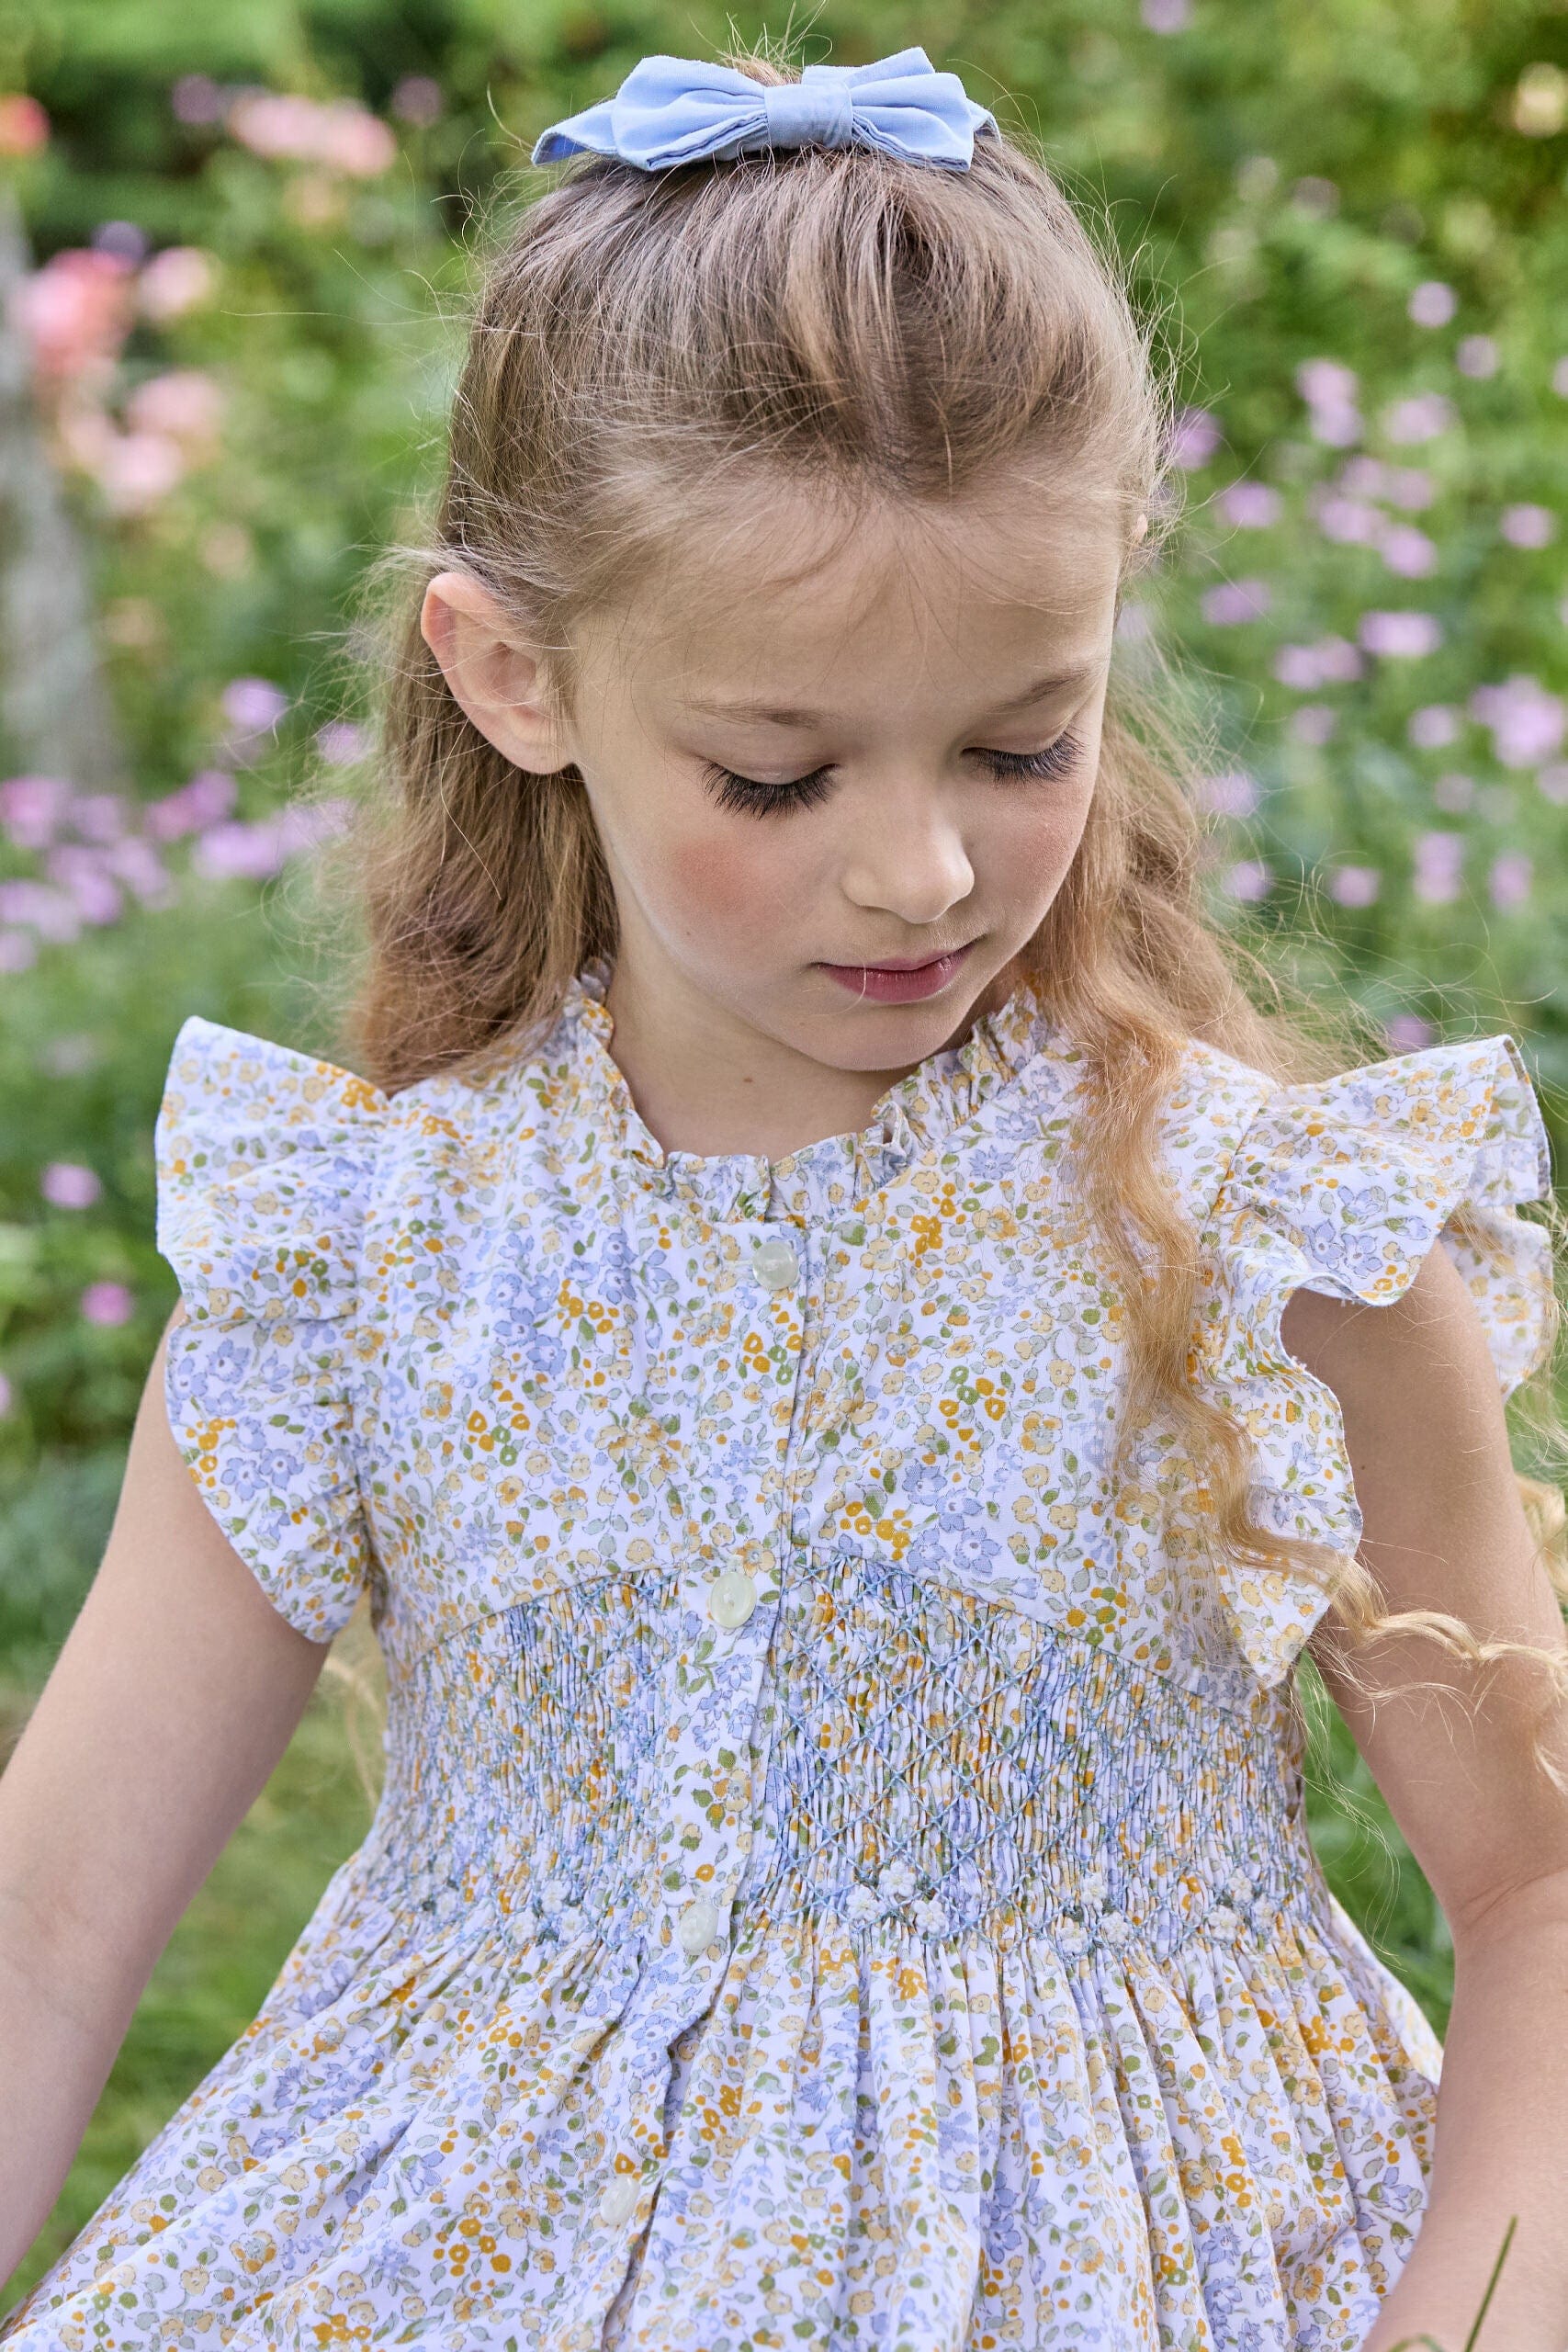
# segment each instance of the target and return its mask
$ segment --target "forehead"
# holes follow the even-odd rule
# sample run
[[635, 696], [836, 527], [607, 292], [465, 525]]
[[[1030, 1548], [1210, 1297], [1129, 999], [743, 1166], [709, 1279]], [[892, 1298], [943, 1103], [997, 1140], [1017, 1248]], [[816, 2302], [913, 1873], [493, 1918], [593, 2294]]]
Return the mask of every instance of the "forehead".
[[616, 628], [619, 655], [655, 674], [668, 691], [698, 695], [747, 683], [889, 670], [982, 683], [1046, 652], [1066, 663], [1104, 651], [1122, 558], [1122, 514], [1113, 501], [1068, 485], [1046, 485], [1021, 474], [937, 507], [884, 498], [837, 505], [789, 486], [693, 516]]

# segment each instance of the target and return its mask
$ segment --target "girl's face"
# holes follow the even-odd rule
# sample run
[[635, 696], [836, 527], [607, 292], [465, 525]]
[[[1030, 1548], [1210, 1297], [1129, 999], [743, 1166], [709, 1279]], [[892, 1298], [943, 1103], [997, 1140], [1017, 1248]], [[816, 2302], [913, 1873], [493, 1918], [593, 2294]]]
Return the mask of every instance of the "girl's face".
[[[804, 499], [769, 502], [765, 526], [680, 551], [675, 568], [623, 611], [595, 618], [579, 633], [572, 714], [553, 724], [535, 699], [536, 670], [470, 581], [443, 573], [427, 593], [424, 630], [469, 715], [518, 763], [544, 773], [572, 761], [582, 775], [617, 896], [621, 934], [609, 1001], [618, 1024], [646, 1037], [672, 1022], [732, 1067], [743, 1059], [772, 1075], [795, 1056], [839, 1072], [903, 1072], [964, 1032], [972, 1012], [1005, 995], [1012, 959], [1043, 917], [1077, 852], [1094, 787], [1122, 550], [1108, 514], [1022, 487], [944, 512], [940, 530], [906, 510], [876, 509], [838, 547]], [[802, 571], [795, 584], [769, 583], [770, 568]]]

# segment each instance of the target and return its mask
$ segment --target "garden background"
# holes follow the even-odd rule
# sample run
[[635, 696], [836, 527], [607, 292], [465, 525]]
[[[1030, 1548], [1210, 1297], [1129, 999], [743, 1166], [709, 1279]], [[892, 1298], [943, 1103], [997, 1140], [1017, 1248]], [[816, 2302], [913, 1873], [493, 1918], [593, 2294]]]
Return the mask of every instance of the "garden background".
[[[438, 463], [484, 211], [548, 183], [526, 165], [538, 130], [611, 90], [646, 51], [712, 56], [731, 36], [791, 35], [797, 58], [859, 63], [918, 41], [1006, 120], [1039, 134], [1071, 191], [1104, 214], [1164, 319], [1183, 401], [1176, 453], [1185, 526], [1122, 620], [1125, 660], [1163, 645], [1213, 725], [1208, 865], [1215, 905], [1303, 980], [1348, 986], [1393, 1049], [1506, 1027], [1525, 1048], [1561, 1152], [1568, 1120], [1564, 492], [1568, 485], [1568, 8], [1502, 0], [832, 0], [808, 25], [659, 0], [15, 0], [0, 26], [0, 1754], [17, 1733], [102, 1553], [137, 1396], [175, 1286], [154, 1250], [151, 1132], [174, 1034], [190, 1012], [332, 1054], [337, 967], [311, 922], [311, 858], [366, 781], [360, 585], [377, 549], [410, 532]], [[57, 2210], [4, 2301], [24, 2292], [258, 2006], [332, 1870], [365, 1834], [379, 1758], [358, 1697], [377, 1661], [361, 1625], [341, 1638], [295, 1742], [160, 1962]], [[1442, 2026], [1450, 1954], [1437, 1910], [1337, 1724], [1326, 1715], [1314, 1773], [1314, 1827], [1337, 1889]]]

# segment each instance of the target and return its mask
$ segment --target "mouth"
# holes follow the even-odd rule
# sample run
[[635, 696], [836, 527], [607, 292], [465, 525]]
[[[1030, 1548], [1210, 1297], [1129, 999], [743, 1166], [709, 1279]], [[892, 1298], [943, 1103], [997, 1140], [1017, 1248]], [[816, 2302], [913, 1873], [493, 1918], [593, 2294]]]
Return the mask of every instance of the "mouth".
[[850, 991], [864, 999], [887, 1002], [906, 1001], [935, 994], [948, 984], [962, 967], [975, 943], [971, 941], [932, 956], [888, 959], [873, 964], [839, 964], [824, 961], [818, 967]]

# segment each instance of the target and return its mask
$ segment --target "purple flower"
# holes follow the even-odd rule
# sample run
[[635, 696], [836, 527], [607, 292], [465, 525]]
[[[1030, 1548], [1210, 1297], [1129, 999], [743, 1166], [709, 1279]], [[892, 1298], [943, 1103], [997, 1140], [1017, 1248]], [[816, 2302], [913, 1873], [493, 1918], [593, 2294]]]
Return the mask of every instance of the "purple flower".
[[38, 851], [49, 846], [57, 836], [72, 800], [71, 787], [63, 780], [48, 776], [28, 775], [16, 776], [0, 783], [0, 820], [14, 846], [26, 851]]
[[237, 797], [237, 783], [230, 772], [215, 769], [199, 770], [184, 786], [148, 805], [143, 814], [146, 831], [155, 841], [169, 842], [214, 823], [230, 813]]
[[16, 973], [28, 969], [37, 959], [37, 942], [28, 933], [19, 930], [0, 930], [0, 973]]
[[1436, 494], [1436, 485], [1430, 473], [1422, 468], [1394, 468], [1389, 469], [1387, 486], [1383, 494], [1392, 503], [1407, 511], [1420, 511], [1430, 505]]
[[1223, 626], [1244, 624], [1261, 617], [1270, 610], [1272, 600], [1270, 588], [1267, 581], [1256, 577], [1221, 583], [1205, 592], [1201, 600], [1201, 609], [1204, 619], [1213, 625]]
[[1293, 739], [1320, 747], [1332, 737], [1338, 724], [1339, 713], [1329, 704], [1310, 703], [1300, 706], [1292, 715], [1291, 730]]
[[1365, 501], [1329, 492], [1315, 503], [1316, 520], [1322, 535], [1339, 543], [1375, 544], [1384, 526], [1383, 518], [1376, 508]]
[[1371, 653], [1385, 657], [1414, 658], [1431, 653], [1442, 641], [1441, 627], [1432, 614], [1412, 610], [1374, 610], [1363, 614], [1359, 633], [1360, 645]]
[[1488, 378], [1496, 372], [1499, 362], [1498, 347], [1494, 338], [1485, 334], [1477, 334], [1462, 338], [1455, 350], [1455, 365], [1462, 374], [1474, 379]]
[[1392, 1017], [1384, 1025], [1384, 1035], [1391, 1048], [1397, 1054], [1419, 1050], [1436, 1042], [1437, 1033], [1434, 1024], [1417, 1014], [1404, 1012]]
[[1440, 281], [1425, 279], [1413, 289], [1407, 304], [1407, 314], [1415, 323], [1428, 328], [1438, 328], [1450, 322], [1457, 308], [1457, 298], [1452, 288]]
[[1309, 428], [1314, 438], [1328, 447], [1348, 447], [1360, 438], [1365, 427], [1359, 412], [1354, 405], [1335, 403], [1314, 406], [1310, 413]]
[[122, 895], [111, 874], [107, 871], [101, 852], [81, 844], [62, 844], [47, 854], [46, 871], [51, 881], [63, 888], [83, 921], [98, 927], [118, 921], [122, 911]]
[[290, 707], [289, 697], [273, 683], [258, 677], [240, 677], [229, 683], [220, 700], [224, 714], [237, 727], [247, 733], [262, 733], [272, 729]]
[[1510, 544], [1522, 548], [1540, 548], [1550, 543], [1556, 532], [1556, 517], [1551, 509], [1539, 503], [1522, 503], [1510, 505], [1503, 510], [1499, 526], [1501, 536]]
[[78, 1163], [52, 1162], [45, 1167], [40, 1177], [40, 1193], [54, 1206], [69, 1209], [82, 1209], [91, 1206], [100, 1197], [102, 1186], [93, 1169]]
[[254, 823], [236, 820], [220, 823], [209, 829], [195, 845], [192, 854], [192, 868], [208, 878], [234, 878], [265, 879], [278, 873], [286, 854], [279, 842], [276, 820], [265, 820]]
[[158, 905], [166, 904], [174, 895], [174, 886], [154, 847], [141, 836], [132, 835], [113, 845], [104, 855], [104, 866], [145, 903]]
[[1220, 444], [1221, 433], [1217, 419], [1208, 411], [1188, 407], [1181, 411], [1175, 421], [1169, 452], [1170, 461], [1184, 470], [1197, 469], [1207, 462]]
[[1244, 528], [1265, 528], [1279, 520], [1282, 503], [1280, 492], [1272, 486], [1245, 480], [1231, 482], [1220, 494], [1218, 503], [1233, 526]]
[[1242, 901], [1257, 901], [1267, 896], [1272, 885], [1272, 876], [1267, 865], [1259, 860], [1250, 859], [1238, 862], [1231, 865], [1224, 877], [1224, 888], [1229, 896]]
[[317, 730], [315, 740], [323, 763], [331, 766], [349, 766], [364, 757], [367, 745], [365, 731], [352, 721], [335, 721], [325, 724]]
[[1500, 685], [1484, 685], [1472, 691], [1468, 707], [1472, 715], [1483, 722], [1492, 731], [1495, 755], [1502, 764], [1515, 769], [1534, 765], [1555, 755], [1563, 740], [1566, 713], [1562, 698], [1545, 691], [1537, 680], [1528, 674], [1515, 673]]
[[1243, 770], [1234, 770], [1208, 775], [1201, 779], [1200, 789], [1203, 805], [1213, 813], [1235, 819], [1243, 819], [1254, 813], [1258, 805], [1258, 791], [1254, 779]]
[[68, 892], [28, 878], [0, 882], [0, 922], [28, 925], [44, 938], [61, 944], [74, 940], [80, 933], [83, 917]]
[[1348, 908], [1364, 908], [1374, 902], [1379, 894], [1381, 876], [1377, 868], [1365, 865], [1348, 865], [1335, 870], [1328, 878], [1328, 894], [1339, 905]]
[[1427, 904], [1449, 904], [1460, 895], [1464, 847], [1462, 836], [1453, 831], [1433, 831], [1421, 833], [1415, 841], [1414, 896]]
[[1457, 738], [1460, 723], [1458, 714], [1451, 707], [1441, 705], [1423, 706], [1412, 713], [1407, 723], [1407, 732], [1410, 741], [1419, 749], [1437, 749], [1450, 743]]
[[1391, 441], [1401, 445], [1429, 440], [1452, 428], [1459, 422], [1452, 402], [1440, 393], [1431, 392], [1413, 396], [1394, 402], [1383, 413], [1382, 424], [1384, 435]]
[[106, 845], [119, 840], [127, 831], [127, 803], [122, 796], [107, 792], [82, 796], [75, 800], [68, 814], [72, 828], [84, 842]]
[[1495, 858], [1490, 870], [1489, 889], [1493, 904], [1502, 912], [1513, 911], [1525, 903], [1531, 892], [1532, 863], [1529, 855], [1517, 851], [1505, 851]]
[[100, 1281], [89, 1284], [80, 1297], [80, 1311], [85, 1320], [96, 1326], [110, 1327], [121, 1325], [130, 1320], [134, 1311], [134, 1297], [127, 1286], [116, 1281]]
[[1384, 529], [1380, 544], [1380, 551], [1390, 571], [1403, 577], [1422, 577], [1429, 575], [1438, 565], [1438, 550], [1435, 541], [1415, 526], [1394, 525]]

